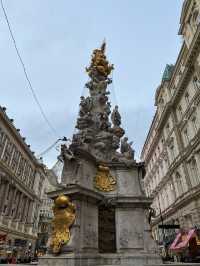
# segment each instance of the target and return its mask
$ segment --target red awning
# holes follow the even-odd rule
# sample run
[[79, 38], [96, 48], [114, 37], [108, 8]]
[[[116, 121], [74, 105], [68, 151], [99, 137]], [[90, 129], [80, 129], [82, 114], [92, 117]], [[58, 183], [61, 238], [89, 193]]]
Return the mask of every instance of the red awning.
[[0, 242], [2, 242], [6, 241], [6, 236], [8, 235], [4, 234], [0, 234]]
[[174, 251], [178, 251], [177, 252], [182, 250], [182, 249], [186, 248], [188, 244], [190, 239], [196, 236], [195, 229], [192, 229], [186, 232], [179, 232], [170, 247], [170, 250]]

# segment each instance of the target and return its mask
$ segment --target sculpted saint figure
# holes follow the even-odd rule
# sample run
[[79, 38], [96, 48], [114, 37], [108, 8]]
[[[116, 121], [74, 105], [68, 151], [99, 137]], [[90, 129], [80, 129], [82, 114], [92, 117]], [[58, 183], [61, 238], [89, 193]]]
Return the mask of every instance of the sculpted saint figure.
[[128, 144], [128, 139], [129, 138], [125, 137], [121, 140], [121, 146], [120, 150], [123, 155], [128, 159], [134, 159], [134, 156], [135, 152], [133, 148], [130, 146], [134, 143], [133, 142], [129, 142]]
[[117, 104], [113, 110], [112, 114], [111, 115], [111, 119], [114, 126], [115, 128], [117, 126], [118, 128], [121, 124], [121, 116], [118, 110], [118, 107]]
[[61, 154], [58, 158], [64, 162], [64, 166], [62, 172], [61, 183], [64, 185], [77, 182], [76, 181], [76, 175], [79, 168], [79, 164], [72, 151], [64, 144], [65, 145], [61, 145]]
[[92, 106], [92, 102], [90, 97], [84, 98], [86, 97], [82, 96], [80, 98], [81, 100], [80, 105], [80, 109], [79, 114], [81, 117], [85, 115], [86, 113], [87, 115], [89, 111], [90, 112]]

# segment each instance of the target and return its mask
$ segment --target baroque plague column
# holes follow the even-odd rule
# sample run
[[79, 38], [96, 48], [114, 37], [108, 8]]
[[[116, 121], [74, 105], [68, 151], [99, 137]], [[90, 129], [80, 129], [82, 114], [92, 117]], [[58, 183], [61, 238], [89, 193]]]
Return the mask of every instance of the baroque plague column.
[[[114, 67], [107, 61], [105, 53], [106, 44], [104, 42], [100, 49], [93, 50], [92, 59], [90, 65], [86, 70], [91, 80], [85, 84], [89, 91], [89, 97], [81, 97], [79, 116], [76, 123], [77, 133], [73, 135], [72, 142], [69, 146], [65, 145], [62, 146], [60, 159], [64, 162], [61, 185], [61, 189], [48, 194], [55, 202], [55, 208], [61, 208], [54, 213], [53, 232], [50, 242], [50, 254], [41, 258], [39, 263], [43, 265], [82, 265], [130, 264], [137, 266], [153, 263], [159, 263], [160, 259], [155, 253], [155, 246], [150, 234], [147, 215], [151, 200], [145, 197], [141, 184], [144, 166], [134, 160], [134, 151], [127, 137], [122, 138], [125, 132], [121, 125], [121, 118], [117, 105], [111, 113], [111, 104], [108, 97], [110, 93], [107, 87], [112, 81], [109, 76]], [[63, 229], [62, 225], [64, 214], [66, 217], [65, 222], [70, 221], [67, 229], [70, 233], [67, 241], [58, 237]], [[75, 216], [75, 220], [71, 219]]]

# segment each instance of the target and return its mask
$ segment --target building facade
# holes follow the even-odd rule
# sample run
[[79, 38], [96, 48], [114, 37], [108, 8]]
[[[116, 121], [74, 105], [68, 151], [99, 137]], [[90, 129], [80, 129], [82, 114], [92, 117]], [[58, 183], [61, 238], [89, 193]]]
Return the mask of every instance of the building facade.
[[45, 179], [43, 188], [42, 193], [42, 200], [40, 208], [39, 216], [38, 229], [38, 237], [36, 247], [36, 251], [38, 256], [42, 255], [47, 252], [47, 248], [48, 240], [50, 236], [52, 227], [53, 209], [52, 210], [53, 204], [53, 199], [49, 198], [47, 194], [58, 189], [59, 185], [57, 181], [57, 177], [52, 170], [47, 170], [47, 176]]
[[170, 241], [175, 235], [175, 230], [162, 230], [158, 229], [158, 224], [177, 224], [184, 228], [189, 228], [200, 224], [200, 0], [185, 0], [182, 8], [179, 33], [183, 38], [182, 46], [175, 65], [167, 65], [163, 75], [161, 83], [156, 92], [155, 99], [156, 112], [154, 117], [142, 151], [141, 158], [146, 163], [146, 174], [144, 180], [144, 184], [145, 190], [148, 196], [153, 198], [153, 202], [152, 206], [156, 212], [154, 219], [152, 220], [153, 232], [156, 240], [162, 241], [164, 236], [166, 241]]
[[6, 113], [6, 108], [0, 107], [0, 256], [6, 256], [6, 252], [12, 253], [15, 249], [17, 253], [21, 253], [23, 254], [28, 251], [33, 251], [37, 237], [39, 210], [41, 202], [41, 196], [43, 184], [46, 177], [45, 167], [35, 158], [34, 153], [30, 151], [30, 146], [26, 144], [25, 139], [21, 137], [19, 130], [14, 127], [13, 120], [8, 117]]

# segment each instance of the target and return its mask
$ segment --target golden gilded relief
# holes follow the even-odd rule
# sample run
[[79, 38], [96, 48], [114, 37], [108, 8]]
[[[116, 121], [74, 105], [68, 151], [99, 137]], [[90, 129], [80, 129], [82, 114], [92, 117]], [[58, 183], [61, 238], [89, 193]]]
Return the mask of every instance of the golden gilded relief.
[[104, 41], [100, 49], [96, 49], [93, 51], [91, 63], [90, 65], [86, 70], [89, 74], [90, 75], [95, 69], [101, 75], [105, 77], [109, 77], [108, 76], [114, 68], [114, 66], [109, 64], [109, 63], [106, 59], [105, 52], [106, 44]]
[[97, 189], [101, 191], [107, 192], [112, 191], [114, 191], [116, 187], [116, 178], [111, 175], [109, 167], [103, 166], [104, 165], [99, 165], [98, 168], [98, 170], [94, 180], [94, 184]]
[[65, 196], [64, 194], [60, 195], [54, 200], [54, 204], [53, 209], [54, 217], [52, 221], [52, 225], [53, 229], [52, 230], [52, 234], [50, 243], [50, 247], [51, 247], [54, 254], [56, 254], [60, 253], [61, 249], [62, 246], [67, 244], [69, 242], [70, 238], [70, 228], [74, 222], [75, 220], [75, 205], [71, 202], [70, 201], [69, 197]]

